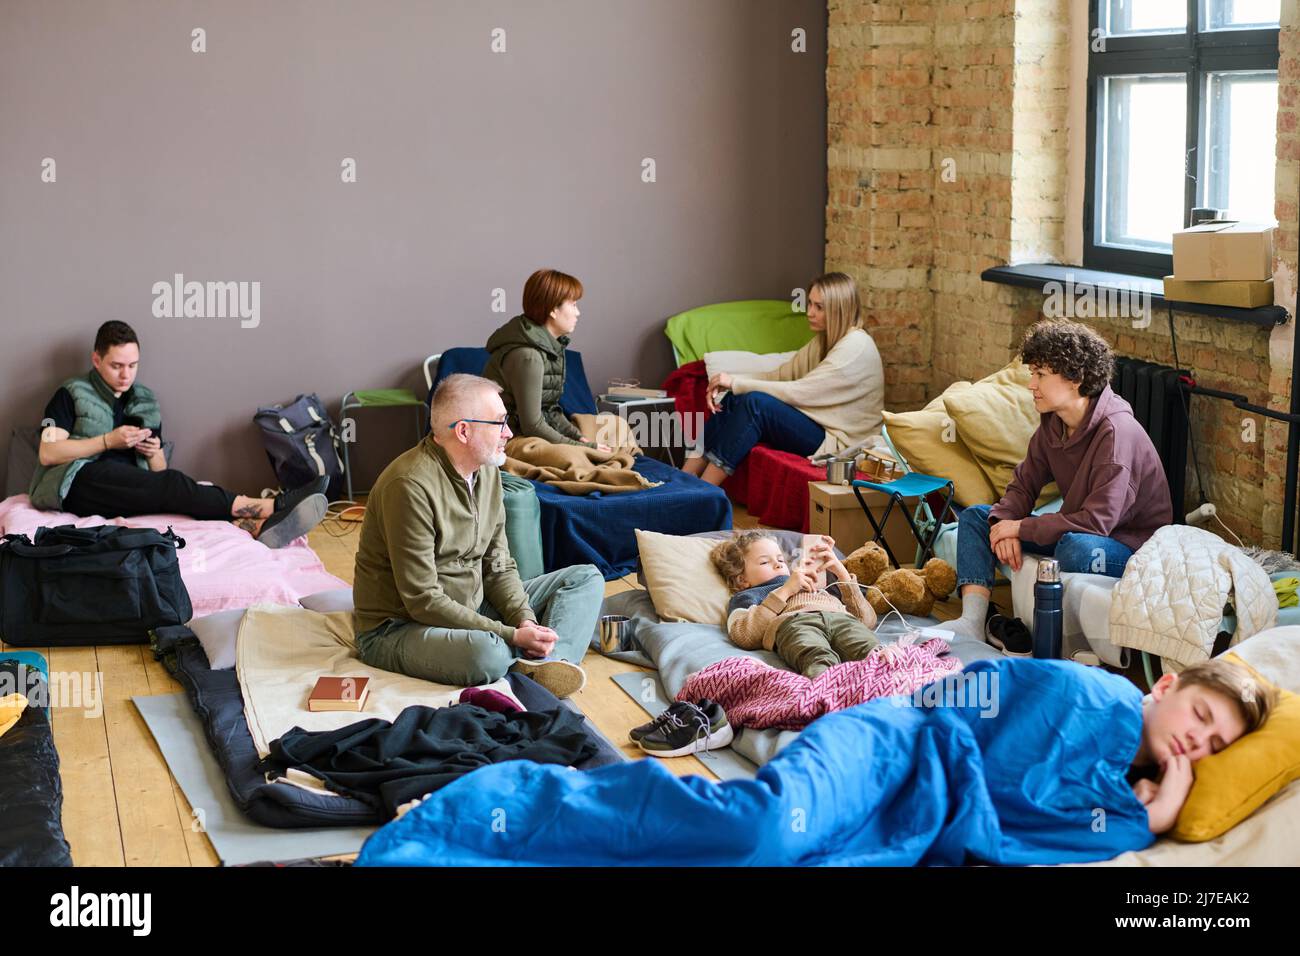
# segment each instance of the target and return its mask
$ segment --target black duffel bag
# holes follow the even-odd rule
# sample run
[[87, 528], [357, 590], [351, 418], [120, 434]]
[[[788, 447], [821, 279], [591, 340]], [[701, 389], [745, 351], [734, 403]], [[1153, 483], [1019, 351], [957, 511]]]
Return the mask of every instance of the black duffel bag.
[[26, 535], [6, 535], [0, 545], [0, 639], [12, 646], [58, 646], [145, 643], [152, 628], [187, 623], [192, 616], [192, 605], [179, 571], [177, 550], [185, 544], [170, 528], [164, 533], [151, 529], [104, 525], [81, 528], [65, 525], [51, 528], [39, 527], [31, 541]]

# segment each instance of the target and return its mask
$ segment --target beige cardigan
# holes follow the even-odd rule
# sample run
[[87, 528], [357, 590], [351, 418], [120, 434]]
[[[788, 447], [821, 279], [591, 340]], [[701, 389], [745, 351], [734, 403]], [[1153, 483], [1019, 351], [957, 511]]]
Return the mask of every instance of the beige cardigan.
[[732, 391], [737, 394], [762, 391], [796, 408], [825, 429], [825, 439], [810, 458], [828, 452], [835, 453], [859, 445], [880, 434], [883, 421], [884, 377], [881, 357], [870, 334], [860, 327], [846, 333], [826, 355], [822, 355], [822, 335], [816, 336], [788, 361], [774, 371], [733, 377]]
[[728, 635], [733, 643], [744, 649], [773, 649], [777, 630], [784, 621], [799, 614], [821, 612], [850, 614], [874, 630], [878, 616], [862, 595], [855, 576], [850, 575], [849, 581], [839, 591], [847, 596], [847, 605], [829, 591], [799, 592], [786, 601], [773, 591], [758, 604], [731, 612], [727, 622]]

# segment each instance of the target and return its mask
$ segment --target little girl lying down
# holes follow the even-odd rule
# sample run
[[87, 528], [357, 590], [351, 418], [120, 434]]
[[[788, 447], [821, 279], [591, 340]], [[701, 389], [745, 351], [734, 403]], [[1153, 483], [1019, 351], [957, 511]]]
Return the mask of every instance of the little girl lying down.
[[[768, 865], [1045, 864], [1104, 860], [1148, 845], [1172, 823], [1189, 790], [1192, 761], [1230, 743], [1265, 720], [1272, 703], [1249, 676], [1217, 661], [1160, 679], [1148, 702], [1127, 678], [1070, 662], [1010, 658], [975, 662], [912, 695], [879, 699], [817, 719], [751, 779], [715, 782], [696, 776], [678, 777], [655, 760], [632, 761], [582, 773], [520, 760], [481, 768], [435, 793], [406, 815], [376, 832], [363, 847], [357, 865]], [[1160, 783], [1129, 785], [1130, 770], [1164, 767]], [[502, 815], [511, 822], [502, 832], [485, 822]]]
[[[855, 579], [833, 553], [834, 540], [826, 536], [810, 536], [811, 544], [798, 567], [790, 570], [777, 540], [763, 531], [740, 531], [719, 543], [711, 552], [711, 559], [733, 593], [728, 608], [727, 631], [732, 642], [745, 649], [763, 648], [774, 651], [782, 660], [811, 680], [839, 662], [864, 660], [879, 643], [873, 630], [877, 622], [876, 614], [863, 597]], [[826, 588], [828, 570], [837, 580], [839, 597]]]

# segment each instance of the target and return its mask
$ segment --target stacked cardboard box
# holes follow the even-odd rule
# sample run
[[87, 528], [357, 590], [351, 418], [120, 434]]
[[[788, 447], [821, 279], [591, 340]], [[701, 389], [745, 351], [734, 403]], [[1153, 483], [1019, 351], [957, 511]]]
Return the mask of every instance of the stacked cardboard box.
[[1164, 295], [1167, 300], [1250, 308], [1271, 305], [1274, 301], [1272, 271], [1274, 226], [1254, 223], [1221, 221], [1211, 221], [1175, 233], [1173, 237], [1173, 255], [1174, 275], [1164, 278]]

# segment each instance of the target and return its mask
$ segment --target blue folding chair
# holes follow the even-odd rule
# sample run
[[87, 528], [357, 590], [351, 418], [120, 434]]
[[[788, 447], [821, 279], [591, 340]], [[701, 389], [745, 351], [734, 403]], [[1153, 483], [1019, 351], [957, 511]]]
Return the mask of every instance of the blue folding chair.
[[[851, 483], [855, 495], [875, 533], [874, 542], [881, 544], [894, 568], [902, 567], [884, 535], [892, 509], [898, 504], [917, 544], [916, 566], [920, 567], [933, 555], [934, 545], [945, 519], [950, 512], [954, 489], [953, 481], [910, 471], [897, 479], [884, 483], [855, 478]], [[882, 493], [890, 497], [880, 521], [876, 519], [862, 495], [863, 488]], [[943, 505], [936, 518], [929, 507], [927, 497], [936, 492], [944, 493]], [[909, 514], [903, 499], [914, 497], [920, 499], [914, 516], [918, 519], [923, 512], [926, 516], [919, 529], [913, 514]]]

